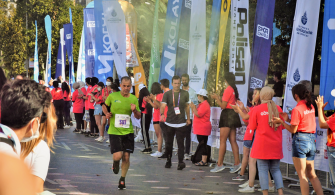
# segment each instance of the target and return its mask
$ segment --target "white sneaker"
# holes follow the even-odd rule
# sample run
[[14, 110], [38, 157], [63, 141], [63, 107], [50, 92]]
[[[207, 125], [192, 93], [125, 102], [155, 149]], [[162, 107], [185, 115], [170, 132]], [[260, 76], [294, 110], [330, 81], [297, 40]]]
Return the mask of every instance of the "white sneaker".
[[241, 163], [237, 165], [234, 165], [233, 169], [229, 172], [231, 173], [235, 173], [238, 172], [241, 168]]
[[189, 154], [184, 154], [184, 160], [190, 160], [191, 158]]
[[141, 140], [140, 136], [137, 136], [134, 140], [134, 142], [140, 142]]
[[101, 135], [97, 141], [100, 142], [102, 142], [106, 139], [102, 136]]
[[65, 125], [64, 128], [64, 129], [69, 128], [71, 127], [69, 125]]
[[254, 193], [255, 192], [254, 187], [250, 187], [248, 184], [246, 187], [238, 190], [238, 192], [245, 193]]
[[110, 143], [110, 142], [109, 138], [106, 142], [106, 143]]
[[[268, 192], [270, 193], [275, 192], [275, 186], [272, 186], [271, 188], [270, 186]], [[261, 187], [260, 189], [257, 190], [261, 192], [262, 192], [262, 191]]]
[[241, 188], [244, 188], [249, 185], [249, 180], [244, 183], [238, 186]]
[[157, 158], [162, 156], [164, 154], [161, 152], [157, 151], [154, 153], [150, 155], [153, 157], [157, 157]]
[[101, 136], [99, 136], [99, 137], [94, 140], [97, 141], [99, 140]]
[[226, 167], [222, 165], [220, 166], [219, 166], [216, 164], [215, 168], [210, 170], [210, 172], [216, 173], [219, 172], [223, 171], [225, 168]]

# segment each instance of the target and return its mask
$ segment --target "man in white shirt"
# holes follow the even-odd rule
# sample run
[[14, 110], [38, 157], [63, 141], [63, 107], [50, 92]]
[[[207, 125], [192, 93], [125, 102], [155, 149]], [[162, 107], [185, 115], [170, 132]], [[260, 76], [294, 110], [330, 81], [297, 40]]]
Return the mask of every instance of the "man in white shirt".
[[20, 158], [21, 150], [20, 142], [26, 142], [38, 137], [40, 123], [44, 108], [50, 105], [52, 97], [50, 93], [46, 91], [45, 87], [32, 80], [15, 80], [14, 82], [5, 84], [2, 89], [0, 97], [1, 101], [1, 113], [0, 136], [0, 152], [2, 152]]

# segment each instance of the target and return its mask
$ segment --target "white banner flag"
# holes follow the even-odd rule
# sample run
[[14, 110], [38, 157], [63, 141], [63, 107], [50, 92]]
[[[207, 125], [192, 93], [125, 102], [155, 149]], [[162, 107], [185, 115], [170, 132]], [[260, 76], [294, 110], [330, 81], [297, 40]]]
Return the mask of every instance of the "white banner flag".
[[206, 68], [205, 64], [206, 60], [206, 1], [192, 1], [190, 26], [189, 47], [188, 73], [190, 78], [189, 86], [196, 91], [201, 90], [203, 85], [204, 79], [204, 73]]
[[231, 5], [231, 29], [230, 44], [229, 67], [229, 72], [235, 73], [236, 85], [239, 93], [239, 97], [242, 102], [246, 105], [247, 104], [248, 90], [249, 75], [250, 67], [251, 56], [250, 52], [249, 35], [249, 0], [232, 0]]
[[[98, 59], [101, 61], [107, 61], [114, 60], [117, 73], [120, 77], [127, 76], [126, 67], [126, 30], [125, 17], [118, 0], [102, 0], [104, 19], [104, 24], [107, 28], [108, 33], [110, 41], [112, 44], [110, 45], [113, 56], [109, 56], [105, 59]], [[103, 57], [102, 55], [98, 58]]]
[[66, 59], [64, 55], [63, 54], [65, 53], [64, 48], [65, 44], [64, 33], [64, 28], [61, 28], [60, 31], [60, 37], [62, 48], [61, 46], [62, 60], [62, 79], [66, 80], [64, 79], [66, 78], [65, 75], [65, 67]]
[[289, 56], [287, 68], [287, 73], [285, 94], [284, 103], [284, 112], [288, 112], [288, 107], [294, 108], [297, 104], [292, 95], [292, 87], [294, 86], [302, 80], [311, 80], [314, 57], [316, 40], [318, 24], [320, 4], [320, 0], [314, 0], [308, 1], [302, 0], [298, 0], [296, 6], [293, 28], [291, 39]]
[[81, 81], [85, 82], [85, 51], [84, 44], [85, 46], [84, 27], [82, 31], [82, 32], [80, 45], [78, 58], [77, 73], [77, 81]]

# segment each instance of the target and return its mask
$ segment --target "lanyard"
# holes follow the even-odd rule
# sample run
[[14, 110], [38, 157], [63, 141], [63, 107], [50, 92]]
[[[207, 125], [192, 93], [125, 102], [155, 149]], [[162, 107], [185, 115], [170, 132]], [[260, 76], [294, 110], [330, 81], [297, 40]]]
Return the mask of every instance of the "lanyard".
[[[175, 103], [174, 94], [174, 90], [172, 90], [173, 100], [173, 107], [175, 107]], [[176, 106], [179, 106], [180, 98], [180, 92], [179, 92], [178, 105]]]

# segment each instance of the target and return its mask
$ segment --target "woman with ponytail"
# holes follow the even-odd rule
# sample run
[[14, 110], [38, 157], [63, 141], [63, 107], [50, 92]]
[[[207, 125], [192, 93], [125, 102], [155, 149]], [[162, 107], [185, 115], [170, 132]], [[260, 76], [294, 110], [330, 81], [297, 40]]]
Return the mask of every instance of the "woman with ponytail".
[[217, 164], [215, 168], [210, 171], [213, 172], [219, 172], [224, 170], [223, 161], [225, 155], [226, 149], [226, 142], [228, 138], [231, 144], [234, 157], [234, 168], [230, 173], [237, 173], [241, 168], [241, 164], [239, 158], [239, 149], [236, 140], [236, 128], [240, 128], [242, 125], [238, 114], [232, 109], [231, 105], [235, 105], [237, 100], [239, 100], [239, 94], [237, 88], [235, 84], [235, 75], [229, 72], [224, 74], [224, 78], [226, 86], [227, 86], [224, 92], [221, 101], [217, 94], [211, 95], [212, 99], [216, 100], [216, 101], [222, 110], [220, 117], [219, 127], [220, 129], [220, 143], [219, 156]]
[[320, 181], [315, 173], [314, 166], [314, 159], [316, 150], [316, 146], [315, 141], [316, 140], [315, 133], [316, 129], [315, 112], [314, 106], [312, 105], [311, 94], [305, 86], [301, 84], [296, 84], [292, 89], [292, 94], [294, 98], [298, 105], [292, 110], [291, 119], [289, 121], [288, 115], [283, 113], [281, 114], [286, 121], [291, 124], [286, 123], [278, 117], [273, 117], [273, 122], [276, 123], [282, 124], [287, 130], [293, 134], [292, 147], [292, 153], [293, 161], [294, 165], [299, 177], [301, 193], [303, 195], [309, 195], [309, 188], [308, 179], [309, 179], [317, 195], [322, 195], [323, 192]]

